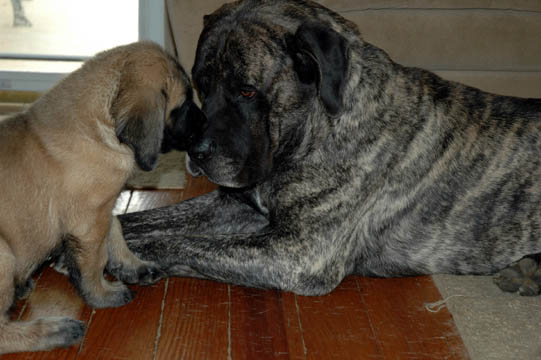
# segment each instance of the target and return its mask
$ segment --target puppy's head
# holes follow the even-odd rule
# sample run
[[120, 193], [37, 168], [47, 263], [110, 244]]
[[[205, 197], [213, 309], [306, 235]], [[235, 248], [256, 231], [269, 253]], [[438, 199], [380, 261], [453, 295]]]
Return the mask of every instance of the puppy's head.
[[[208, 120], [201, 129], [201, 134], [188, 150], [187, 166], [192, 175], [205, 174], [214, 182], [228, 187], [244, 187], [265, 181], [277, 166], [282, 166], [291, 157], [297, 156], [308, 148], [317, 145], [309, 138], [321, 130], [314, 128], [341, 114], [342, 98], [347, 67], [347, 43], [344, 37], [331, 26], [338, 18], [329, 11], [309, 2], [245, 0], [224, 6], [205, 19], [205, 26], [199, 41], [192, 75], [202, 103], [202, 108]], [[321, 11], [323, 20], [315, 15]]]
[[133, 150], [137, 164], [141, 169], [149, 171], [155, 167], [159, 153], [171, 150], [185, 150], [193, 133], [193, 127], [202, 121], [203, 114], [193, 101], [193, 93], [189, 79], [186, 73], [177, 61], [157, 45], [149, 42], [139, 42], [127, 46], [124, 50], [124, 57], [120, 71], [120, 79], [116, 95], [111, 106], [111, 113], [116, 125], [116, 133], [120, 141], [129, 146]]

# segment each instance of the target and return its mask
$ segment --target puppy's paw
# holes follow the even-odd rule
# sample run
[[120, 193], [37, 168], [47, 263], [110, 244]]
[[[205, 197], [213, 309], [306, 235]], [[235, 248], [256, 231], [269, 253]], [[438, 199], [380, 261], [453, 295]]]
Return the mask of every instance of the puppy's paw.
[[135, 292], [127, 287], [127, 286], [120, 282], [111, 282], [105, 281], [104, 291], [99, 294], [90, 294], [86, 291], [83, 296], [88, 305], [92, 306], [94, 308], [100, 308], [119, 307], [124, 305], [130, 302], [134, 298]]
[[51, 264], [51, 267], [56, 271], [64, 275], [69, 276], [69, 271], [66, 262], [66, 257], [65, 253], [62, 253], [55, 261], [55, 262]]
[[46, 318], [41, 318], [33, 321], [33, 325], [40, 329], [41, 334], [37, 348], [43, 350], [59, 347], [67, 347], [80, 342], [83, 338], [85, 333], [85, 324], [79, 320], [63, 317], [50, 317]]
[[521, 295], [526, 296], [535, 296], [541, 294], [541, 268], [539, 262], [535, 259], [530, 257], [526, 257], [504, 269], [494, 276], [493, 280], [500, 288], [502, 290], [506, 292], [517, 292]]
[[18, 299], [25, 299], [28, 297], [35, 287], [35, 281], [31, 278], [30, 278], [23, 284], [19, 284], [16, 286], [15, 293], [15, 298]]
[[138, 284], [144, 286], [150, 285], [155, 283], [167, 275], [153, 262], [142, 261], [137, 266], [131, 266], [120, 264], [108, 264], [107, 271], [118, 279], [129, 284]]

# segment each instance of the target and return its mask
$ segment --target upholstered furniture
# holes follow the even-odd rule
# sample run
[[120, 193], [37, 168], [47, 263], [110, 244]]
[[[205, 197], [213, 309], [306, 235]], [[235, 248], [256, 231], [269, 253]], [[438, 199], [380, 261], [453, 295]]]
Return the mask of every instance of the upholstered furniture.
[[[541, 98], [541, 1], [537, 0], [319, 0], [321, 4], [334, 10], [358, 24], [364, 39], [387, 51], [395, 61], [405, 65], [421, 67], [434, 71], [445, 78], [462, 82], [488, 91], [509, 95]], [[173, 43], [179, 52], [182, 63], [190, 70], [193, 63], [197, 39], [202, 28], [202, 16], [211, 12], [227, 1], [221, 0], [167, 0]]]

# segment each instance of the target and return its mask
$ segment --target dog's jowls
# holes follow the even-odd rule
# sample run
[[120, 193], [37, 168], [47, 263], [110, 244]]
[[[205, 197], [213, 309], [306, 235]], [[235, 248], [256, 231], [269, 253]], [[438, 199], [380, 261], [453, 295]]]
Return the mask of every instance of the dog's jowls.
[[[498, 96], [443, 79], [428, 71], [396, 65], [384, 51], [364, 41], [353, 23], [314, 2], [297, 0], [243, 0], [225, 5], [206, 18], [192, 73], [208, 122], [202, 126], [203, 133], [189, 150], [188, 169], [194, 174], [204, 174], [223, 187], [214, 192], [173, 206], [119, 217], [129, 247], [145, 257], [158, 262], [170, 275], [202, 277], [251, 286], [278, 288], [308, 295], [324, 294], [335, 288], [346, 275], [397, 276], [440, 273], [467, 274], [492, 274], [527, 255], [541, 252], [541, 100]], [[529, 295], [539, 292], [541, 279], [535, 258], [529, 258], [500, 275], [499, 287]]]
[[193, 103], [188, 77], [175, 60], [154, 43], [141, 42], [120, 47], [100, 53], [62, 81], [23, 112], [0, 122], [0, 187], [3, 193], [0, 208], [0, 353], [40, 350], [69, 345], [80, 340], [84, 333], [83, 323], [69, 318], [42, 318], [27, 322], [10, 322], [7, 312], [15, 298], [27, 295], [32, 286], [31, 275], [46, 259], [62, 253], [68, 267], [70, 278], [88, 304], [96, 308], [122, 306], [132, 299], [132, 292], [121, 282], [108, 282], [103, 275], [105, 267], [122, 282], [148, 284], [158, 280], [163, 274], [152, 262], [142, 261], [129, 251], [121, 236], [116, 236], [121, 230], [117, 220], [112, 218], [111, 212], [118, 194], [136, 165], [147, 171], [154, 168], [159, 151], [182, 147], [186, 134], [186, 115], [198, 116], [198, 109]]

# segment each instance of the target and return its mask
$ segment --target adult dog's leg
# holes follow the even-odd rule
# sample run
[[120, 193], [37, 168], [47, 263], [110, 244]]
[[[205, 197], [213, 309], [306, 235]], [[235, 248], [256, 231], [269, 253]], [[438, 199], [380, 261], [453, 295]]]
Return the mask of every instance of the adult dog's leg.
[[517, 292], [521, 295], [528, 296], [533, 296], [541, 294], [541, 253], [526, 255], [525, 257], [502, 270], [494, 276], [494, 282], [499, 286], [501, 290], [508, 292]]
[[321, 254], [325, 252], [321, 239], [313, 239], [265, 227], [266, 220], [262, 215], [245, 203], [235, 198], [217, 191], [173, 206], [119, 216], [128, 247], [143, 258], [157, 262], [171, 276], [187, 276], [211, 279], [247, 286], [283, 289], [306, 295], [319, 295], [329, 292], [337, 286], [345, 275], [345, 263], [335, 258], [322, 259]]
[[[309, 243], [309, 239], [301, 241], [293, 236], [273, 233], [212, 235], [200, 236], [182, 236], [174, 227], [163, 231], [156, 229], [153, 233], [133, 234], [126, 235], [138, 240], [146, 238], [145, 246], [140, 247], [136, 246], [134, 250], [140, 253], [142, 257], [160, 263], [168, 276], [181, 276], [203, 278], [252, 287], [281, 289], [303, 295], [321, 295], [332, 291], [342, 280], [346, 274], [344, 263], [327, 258], [321, 259], [322, 250], [318, 247], [316, 251]], [[139, 246], [143, 243], [138, 241]]]
[[200, 235], [205, 234], [250, 233], [260, 231], [268, 225], [268, 221], [264, 215], [258, 212], [235, 194], [219, 189], [198, 197], [187, 200], [175, 205], [144, 211], [118, 215], [126, 240], [130, 239], [129, 248], [136, 247], [136, 242], [142, 241], [146, 243], [145, 239], [138, 236], [134, 238], [133, 234], [153, 233], [149, 236], [158, 236], [156, 232], [176, 228], [175, 232], [179, 232], [183, 234], [195, 234]]

